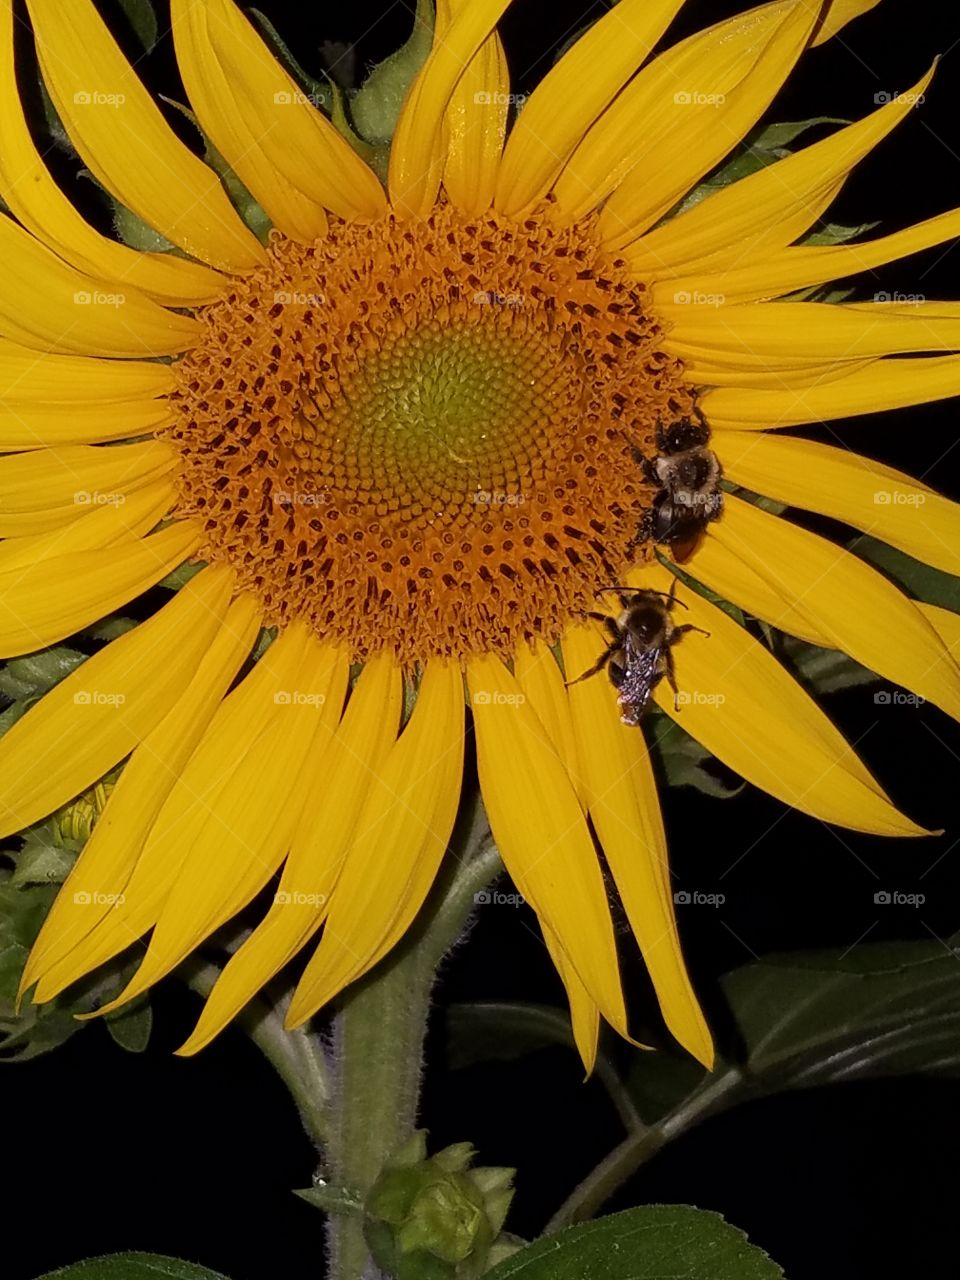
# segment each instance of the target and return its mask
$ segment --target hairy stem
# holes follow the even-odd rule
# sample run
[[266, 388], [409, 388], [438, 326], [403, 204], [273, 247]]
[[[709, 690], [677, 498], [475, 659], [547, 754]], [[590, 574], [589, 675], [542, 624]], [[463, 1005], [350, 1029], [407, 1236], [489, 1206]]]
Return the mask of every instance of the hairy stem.
[[[275, 1069], [293, 1097], [306, 1132], [319, 1150], [327, 1141], [330, 1119], [328, 1109], [330, 1090], [328, 1067], [318, 1038], [306, 1030], [288, 1031], [282, 1026], [282, 1011], [254, 997], [238, 1017], [238, 1023]], [[194, 956], [180, 967], [179, 974], [191, 989], [206, 999], [222, 971], [214, 964]]]
[[739, 1069], [731, 1068], [710, 1081], [657, 1123], [630, 1134], [578, 1185], [549, 1221], [544, 1234], [550, 1234], [562, 1228], [590, 1218], [635, 1172], [664, 1146], [707, 1116], [729, 1105], [730, 1097], [743, 1082]]
[[[364, 1197], [390, 1157], [415, 1131], [419, 1100], [423, 1047], [433, 983], [442, 958], [463, 932], [477, 893], [495, 877], [502, 865], [490, 838], [485, 818], [478, 806], [469, 819], [419, 921], [406, 940], [346, 996], [334, 1024], [336, 1083], [334, 1102], [335, 1124], [328, 1145], [331, 1179]], [[369, 1256], [359, 1216], [331, 1215], [328, 1225], [330, 1280], [377, 1280], [379, 1273]]]

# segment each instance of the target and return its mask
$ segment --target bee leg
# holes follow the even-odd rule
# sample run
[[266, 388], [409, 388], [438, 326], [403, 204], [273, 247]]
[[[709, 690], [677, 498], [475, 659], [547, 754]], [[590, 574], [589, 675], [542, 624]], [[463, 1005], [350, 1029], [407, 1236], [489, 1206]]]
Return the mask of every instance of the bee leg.
[[606, 649], [592, 666], [575, 679], [566, 681], [565, 686], [567, 687], [585, 680], [596, 674], [605, 668], [609, 662], [614, 651], [612, 646]]
[[704, 629], [689, 623], [674, 627], [673, 631], [673, 635], [677, 637], [687, 632], [696, 632], [705, 636], [709, 637], [710, 633]]
[[669, 685], [674, 695], [674, 711], [678, 713], [680, 709], [678, 685], [676, 681], [675, 664], [671, 648], [667, 647], [663, 652], [663, 668], [658, 674], [658, 679], [665, 675]]
[[589, 613], [585, 616], [602, 623], [603, 623], [612, 638], [619, 641], [620, 637], [620, 632], [614, 620], [607, 615], [594, 611]]

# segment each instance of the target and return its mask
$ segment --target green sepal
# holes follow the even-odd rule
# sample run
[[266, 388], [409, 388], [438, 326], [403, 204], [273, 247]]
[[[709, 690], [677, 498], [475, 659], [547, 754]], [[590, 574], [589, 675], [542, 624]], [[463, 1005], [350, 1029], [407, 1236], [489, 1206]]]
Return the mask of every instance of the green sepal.
[[261, 30], [262, 36], [279, 60], [303, 89], [313, 103], [329, 115], [332, 108], [332, 93], [329, 85], [309, 75], [296, 59], [271, 22], [259, 9], [253, 8], [246, 10]]
[[902, 587], [912, 596], [920, 600], [960, 613], [960, 578], [928, 565], [918, 560], [880, 540], [867, 535], [858, 535], [848, 545], [848, 549], [868, 562]]
[[418, 0], [411, 35], [401, 48], [374, 67], [352, 99], [350, 105], [353, 124], [365, 141], [378, 145], [388, 144], [393, 136], [400, 110], [413, 80], [427, 58], [432, 45], [435, 20], [434, 8], [430, 0]]
[[489, 1267], [491, 1250], [501, 1231], [513, 1194], [513, 1169], [472, 1167], [476, 1152], [470, 1143], [457, 1143], [428, 1158], [425, 1133], [420, 1131], [393, 1157], [369, 1193], [365, 1207], [364, 1233], [376, 1263], [399, 1280], [475, 1280]]
[[[661, 766], [666, 785], [673, 787], [689, 786], [716, 799], [732, 799], [742, 792], [746, 783], [720, 765], [713, 755], [667, 714], [652, 706], [646, 716], [646, 736]], [[727, 783], [718, 769], [722, 769], [732, 779]]]
[[129, 27], [143, 53], [149, 53], [155, 46], [159, 37], [159, 24], [152, 0], [115, 0], [122, 11]]

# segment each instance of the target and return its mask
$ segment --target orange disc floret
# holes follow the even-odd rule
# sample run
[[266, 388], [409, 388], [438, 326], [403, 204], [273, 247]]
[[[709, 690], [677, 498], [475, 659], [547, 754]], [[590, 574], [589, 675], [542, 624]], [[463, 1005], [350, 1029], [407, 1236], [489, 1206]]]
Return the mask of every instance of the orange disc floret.
[[652, 454], [657, 421], [691, 411], [693, 395], [682, 382], [680, 365], [660, 348], [661, 330], [646, 301], [646, 289], [601, 250], [592, 220], [563, 230], [538, 217], [517, 224], [493, 212], [469, 220], [445, 205], [424, 222], [404, 222], [391, 215], [370, 226], [332, 220], [328, 238], [309, 246], [274, 235], [267, 264], [233, 286], [230, 293], [200, 313], [206, 337], [178, 363], [172, 438], [182, 453], [181, 510], [205, 523], [204, 559], [230, 562], [275, 625], [306, 617], [320, 637], [344, 644], [359, 660], [387, 648], [403, 663], [493, 651], [509, 657], [524, 638], [555, 641], [571, 617], [593, 608], [597, 587], [617, 581], [640, 556], [636, 537], [654, 493], [632, 451]]

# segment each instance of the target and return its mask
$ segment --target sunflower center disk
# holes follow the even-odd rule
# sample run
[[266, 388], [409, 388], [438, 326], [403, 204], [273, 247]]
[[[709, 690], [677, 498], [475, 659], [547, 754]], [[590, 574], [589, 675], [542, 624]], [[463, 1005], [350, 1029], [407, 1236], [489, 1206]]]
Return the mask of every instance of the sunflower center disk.
[[206, 338], [179, 362], [172, 438], [182, 453], [180, 511], [205, 522], [204, 559], [230, 562], [276, 624], [307, 617], [320, 637], [344, 644], [360, 659], [386, 647], [404, 663], [493, 651], [509, 657], [524, 638], [556, 640], [570, 618], [594, 607], [597, 588], [615, 582], [647, 552], [637, 535], [654, 494], [630, 446], [652, 457], [657, 422], [688, 413], [693, 403], [679, 364], [659, 349], [660, 330], [645, 301], [645, 289], [601, 251], [590, 223], [559, 231], [544, 219], [516, 224], [491, 214], [471, 221], [443, 207], [424, 223], [332, 224], [328, 238], [310, 247], [275, 237], [268, 264], [202, 312]]

